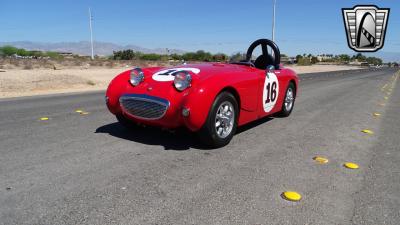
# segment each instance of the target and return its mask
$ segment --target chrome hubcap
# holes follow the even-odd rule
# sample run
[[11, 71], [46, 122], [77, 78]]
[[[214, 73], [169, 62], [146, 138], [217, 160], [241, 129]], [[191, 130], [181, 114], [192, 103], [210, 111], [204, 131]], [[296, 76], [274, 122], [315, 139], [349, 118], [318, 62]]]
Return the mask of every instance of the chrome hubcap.
[[230, 102], [226, 101], [219, 106], [219, 107], [216, 114], [215, 121], [215, 127], [217, 135], [221, 138], [226, 138], [232, 131], [234, 123], [235, 114], [233, 106]]
[[288, 88], [286, 95], [285, 102], [285, 107], [287, 111], [290, 111], [292, 109], [294, 101], [294, 92], [292, 88]]

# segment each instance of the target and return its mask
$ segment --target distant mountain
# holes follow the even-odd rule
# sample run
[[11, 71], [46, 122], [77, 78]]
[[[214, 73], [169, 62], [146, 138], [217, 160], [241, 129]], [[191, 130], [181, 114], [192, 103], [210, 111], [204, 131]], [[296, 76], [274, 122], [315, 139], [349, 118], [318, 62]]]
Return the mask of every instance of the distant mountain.
[[[45, 43], [40, 42], [18, 41], [16, 42], [0, 42], [0, 46], [9, 45], [19, 48], [23, 48], [27, 50], [53, 51], [60, 52], [70, 52], [75, 54], [84, 55], [91, 55], [91, 51], [90, 42], [86, 41], [74, 42]], [[162, 48], [150, 49], [141, 47], [134, 45], [128, 45], [124, 46], [112, 43], [104, 42], [94, 42], [94, 54], [102, 56], [112, 55], [113, 51], [125, 50], [126, 49], [131, 49], [135, 51], [139, 51], [145, 53], [149, 53], [166, 54], [167, 50]], [[181, 54], [185, 52], [177, 49], [169, 49], [169, 54]]]

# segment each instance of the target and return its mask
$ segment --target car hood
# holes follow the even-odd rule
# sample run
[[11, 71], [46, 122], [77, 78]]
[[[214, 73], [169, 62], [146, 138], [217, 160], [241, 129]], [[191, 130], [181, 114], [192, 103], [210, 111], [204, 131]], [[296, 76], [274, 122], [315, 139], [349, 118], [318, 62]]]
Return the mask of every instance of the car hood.
[[193, 80], [200, 80], [198, 81], [204, 80], [211, 76], [222, 76], [227, 74], [247, 72], [255, 69], [246, 66], [233, 64], [219, 63], [204, 63], [202, 64], [192, 64], [182, 65], [171, 67], [156, 67], [144, 69], [145, 77], [147, 82], [173, 82], [174, 78], [173, 72], [175, 72], [184, 70], [189, 72], [192, 76]]

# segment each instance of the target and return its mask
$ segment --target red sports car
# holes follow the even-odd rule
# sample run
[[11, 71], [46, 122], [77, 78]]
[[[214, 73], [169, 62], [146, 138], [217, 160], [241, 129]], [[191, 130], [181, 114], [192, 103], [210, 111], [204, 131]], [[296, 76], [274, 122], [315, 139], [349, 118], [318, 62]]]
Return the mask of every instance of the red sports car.
[[[289, 116], [293, 108], [298, 87], [298, 77], [294, 71], [283, 67], [280, 63], [280, 51], [275, 43], [266, 39], [260, 39], [251, 44], [247, 52], [245, 60], [239, 62], [190, 64], [167, 68], [158, 67], [142, 68], [135, 68], [120, 74], [112, 80], [106, 93], [106, 101], [108, 108], [124, 126], [132, 126], [140, 124], [172, 129], [184, 126], [193, 132], [198, 133], [201, 140], [206, 144], [213, 147], [219, 147], [228, 144], [235, 133], [237, 127], [269, 115], [276, 114], [283, 116]], [[259, 56], [252, 60], [254, 49], [261, 45], [261, 51]]]

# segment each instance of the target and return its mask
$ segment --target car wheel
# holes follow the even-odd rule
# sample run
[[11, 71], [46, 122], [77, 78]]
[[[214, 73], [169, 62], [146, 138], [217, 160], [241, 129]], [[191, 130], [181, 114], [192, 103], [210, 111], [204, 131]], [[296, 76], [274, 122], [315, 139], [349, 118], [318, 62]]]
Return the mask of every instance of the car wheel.
[[210, 147], [221, 147], [227, 145], [231, 140], [236, 131], [239, 111], [238, 108], [238, 104], [235, 97], [231, 93], [227, 92], [223, 92], [217, 96], [212, 106], [205, 123], [199, 133], [200, 140], [205, 144]]
[[291, 113], [294, 107], [295, 99], [296, 95], [296, 91], [295, 86], [293, 82], [290, 82], [288, 88], [287, 88], [281, 112], [278, 114], [283, 117], [288, 117]]
[[138, 126], [137, 124], [132, 121], [127, 119], [127, 118], [122, 115], [116, 115], [116, 117], [119, 123], [125, 128], [129, 130], [133, 130], [137, 128]]

